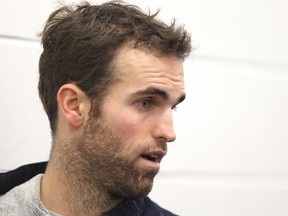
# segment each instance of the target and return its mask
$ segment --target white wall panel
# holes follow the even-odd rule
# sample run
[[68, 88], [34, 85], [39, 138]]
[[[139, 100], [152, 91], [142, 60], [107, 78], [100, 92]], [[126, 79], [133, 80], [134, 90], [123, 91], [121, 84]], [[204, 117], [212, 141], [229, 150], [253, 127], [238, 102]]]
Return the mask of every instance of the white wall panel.
[[287, 41], [288, 35], [288, 1], [284, 0], [251, 0], [244, 0], [240, 1], [234, 0], [220, 0], [216, 1], [210, 0], [192, 0], [188, 1], [184, 0], [178, 0], [176, 4], [174, 0], [160, 0], [156, 1], [150, 0], [143, 1], [139, 0], [129, 2], [136, 2], [145, 8], [150, 5], [153, 9], [162, 8], [160, 16], [167, 20], [171, 20], [172, 15], [176, 17], [179, 22], [185, 24], [192, 34], [194, 46], [198, 48], [201, 55], [212, 57], [218, 57], [232, 59], [240, 59], [252, 61], [262, 61], [288, 65], [288, 44], [282, 42]]
[[[38, 96], [37, 90], [38, 74], [38, 60], [40, 52], [40, 47], [38, 43], [24, 42], [22, 47], [21, 42], [14, 41], [18, 46], [6, 45], [2, 39], [0, 46], [0, 84], [1, 88], [0, 95], [1, 104], [0, 109], [0, 117], [1, 121], [0, 130], [1, 149], [0, 154], [0, 170], [12, 169], [24, 164], [37, 161], [47, 160], [50, 149], [50, 135], [48, 122]], [[8, 44], [13, 42], [7, 41]]]
[[42, 1], [32, 0], [21, 1], [17, 0], [10, 0], [8, 1], [4, 0], [0, 0], [0, 35], [18, 37], [31, 38], [36, 39], [38, 34], [39, 34], [44, 25], [44, 23], [48, 17], [50, 12], [55, 8], [56, 4], [52, 2], [56, 2], [54, 1], [46, 0]]
[[[144, 1], [138, 0], [128, 1], [141, 6], [145, 9], [151, 8], [152, 12], [162, 7], [160, 15], [164, 20], [170, 21], [174, 15], [179, 22], [184, 24], [192, 34], [194, 46], [199, 48], [200, 55], [211, 56], [233, 59], [240, 59], [258, 61], [263, 61], [281, 64], [288, 64], [288, 43], [284, 43], [288, 37], [288, 2], [285, 0], [266, 0], [262, 1], [258, 0], [247, 0], [237, 1], [221, 0], [217, 1], [209, 0], [192, 0], [188, 2], [185, 0], [178, 0], [176, 5], [174, 0], [158, 0], [160, 1], [148, 0]], [[34, 38], [41, 30], [50, 12], [59, 5], [58, 1], [44, 0], [40, 1], [34, 0], [22, 1], [14, 0], [6, 1], [2, 0], [0, 3], [0, 35], [7, 35]], [[79, 0], [67, 0], [63, 2], [79, 2]], [[95, 0], [91, 2], [103, 2], [105, 1]]]
[[178, 136], [175, 142], [169, 145], [169, 154], [165, 162], [165, 169], [172, 170], [186, 170], [220, 172], [255, 172], [288, 173], [288, 162], [287, 158], [288, 146], [288, 77], [287, 68], [268, 65], [253, 65], [243, 62], [225, 62], [199, 59], [195, 58], [193, 62], [187, 62], [186, 78], [187, 99], [175, 114], [175, 126]]
[[153, 190], [150, 197], [155, 200], [162, 206], [172, 210], [180, 215], [187, 216], [238, 216], [284, 216], [288, 215], [288, 190], [287, 183], [288, 177], [280, 176], [245, 175], [210, 175], [212, 174], [203, 175], [195, 173], [174, 175], [177, 173], [164, 173], [157, 177]]

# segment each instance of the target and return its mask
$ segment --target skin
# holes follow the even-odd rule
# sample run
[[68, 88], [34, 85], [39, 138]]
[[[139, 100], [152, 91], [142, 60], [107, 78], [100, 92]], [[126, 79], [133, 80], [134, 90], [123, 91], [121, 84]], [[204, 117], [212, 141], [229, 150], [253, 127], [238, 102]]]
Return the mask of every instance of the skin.
[[111, 85], [102, 104], [100, 117], [91, 116], [91, 103], [85, 94], [76, 86], [72, 84], [67, 84], [61, 87], [57, 95], [59, 111], [58, 127], [47, 169], [42, 179], [41, 188], [41, 200], [47, 209], [65, 215], [99, 215], [127, 199], [145, 196], [151, 191], [154, 178], [160, 167], [160, 162], [167, 152], [167, 143], [175, 141], [176, 137], [173, 127], [173, 108], [185, 99], [185, 94], [183, 78], [183, 67], [181, 61], [173, 56], [157, 56], [125, 46], [120, 49], [113, 63], [117, 81]]

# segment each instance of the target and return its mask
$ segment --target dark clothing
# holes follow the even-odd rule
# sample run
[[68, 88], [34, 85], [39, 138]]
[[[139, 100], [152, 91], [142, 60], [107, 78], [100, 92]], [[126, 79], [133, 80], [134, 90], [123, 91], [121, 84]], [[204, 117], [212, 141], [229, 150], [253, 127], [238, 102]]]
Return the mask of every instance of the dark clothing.
[[35, 176], [41, 173], [44, 173], [46, 169], [47, 163], [48, 162], [41, 162], [37, 163], [25, 165], [24, 165], [14, 170], [9, 171], [5, 173], [0, 173], [0, 196], [11, 190], [13, 188], [29, 180]]
[[[144, 197], [136, 199], [127, 201], [117, 206], [109, 211], [101, 214], [104, 216], [125, 216], [123, 215], [132, 216], [171, 216], [176, 215], [162, 208], [154, 202], [148, 197]], [[4, 173], [0, 173], [0, 197], [15, 187], [24, 183], [31, 179], [35, 176], [41, 173], [44, 173], [48, 162], [39, 162], [41, 163], [30, 164], [22, 166], [14, 170]], [[1, 199], [0, 204], [1, 206]]]

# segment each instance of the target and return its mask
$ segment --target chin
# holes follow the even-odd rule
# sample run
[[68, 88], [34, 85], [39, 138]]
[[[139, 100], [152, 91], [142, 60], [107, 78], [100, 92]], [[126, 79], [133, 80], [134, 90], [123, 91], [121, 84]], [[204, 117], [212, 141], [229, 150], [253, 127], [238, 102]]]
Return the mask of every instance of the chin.
[[136, 181], [130, 182], [130, 184], [123, 187], [118, 187], [115, 191], [111, 192], [115, 195], [113, 196], [124, 199], [131, 199], [143, 197], [147, 196], [151, 191], [153, 187], [153, 179], [149, 178], [145, 177], [147, 178], [142, 178], [138, 180], [138, 184]]
[[152, 176], [148, 176], [147, 178], [147, 176], [141, 179], [139, 183], [138, 190], [136, 190], [137, 197], [143, 197], [148, 195], [151, 191], [153, 187], [154, 179], [155, 175], [154, 174], [152, 178]]
[[128, 196], [125, 197], [130, 199], [135, 198], [144, 197], [146, 196], [151, 192], [153, 185], [152, 183], [151, 185], [141, 188], [137, 189], [139, 190], [134, 191], [130, 191], [130, 195], [128, 192]]

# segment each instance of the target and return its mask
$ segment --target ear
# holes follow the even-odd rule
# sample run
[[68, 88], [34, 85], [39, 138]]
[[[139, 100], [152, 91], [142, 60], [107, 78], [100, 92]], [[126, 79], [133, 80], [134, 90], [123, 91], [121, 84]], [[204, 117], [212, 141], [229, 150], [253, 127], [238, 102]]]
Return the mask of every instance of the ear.
[[84, 122], [86, 117], [86, 114], [88, 114], [90, 103], [87, 96], [86, 95], [82, 90], [73, 84], [64, 84], [59, 90], [57, 95], [58, 107], [59, 110], [66, 121], [70, 126], [74, 128], [78, 128], [83, 125]]

